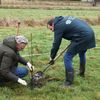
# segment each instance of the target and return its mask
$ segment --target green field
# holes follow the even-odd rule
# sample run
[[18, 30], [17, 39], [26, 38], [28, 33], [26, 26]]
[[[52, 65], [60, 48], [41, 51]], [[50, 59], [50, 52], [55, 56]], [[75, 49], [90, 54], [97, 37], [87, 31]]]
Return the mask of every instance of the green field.
[[[64, 81], [65, 74], [64, 71], [63, 57], [60, 57], [57, 61], [46, 73], [46, 75], [48, 75], [51, 77], [59, 78], [61, 80], [57, 81], [53, 81], [47, 82], [44, 86], [40, 88], [36, 88], [32, 90], [31, 91], [30, 87], [25, 87], [18, 84], [12, 83], [14, 84], [8, 84], [8, 85], [4, 87], [0, 87], [0, 100], [48, 100], [100, 100], [100, 52], [100, 25], [95, 25], [97, 26], [90, 26], [94, 29], [96, 38], [96, 42], [97, 48], [95, 49], [88, 50], [87, 55], [86, 75], [85, 79], [78, 77], [75, 73], [75, 77], [74, 84], [72, 88], [61, 88], [61, 85]], [[53, 33], [46, 28], [46, 26], [27, 27], [21, 26], [20, 29], [20, 33], [21, 35], [25, 35], [29, 40], [29, 44], [23, 52], [20, 53], [28, 60], [32, 60], [26, 55], [30, 55], [31, 50], [31, 32], [32, 34], [32, 44], [33, 50], [32, 48], [33, 57], [32, 55], [33, 64], [36, 68], [36, 72], [38, 70], [43, 70], [48, 62], [49, 60], [50, 49], [51, 49], [53, 37]], [[22, 21], [26, 19], [35, 19], [37, 20], [44, 19], [53, 15], [53, 16], [64, 15], [72, 15], [81, 18], [97, 18], [100, 14], [100, 10], [53, 10], [33, 9], [0, 9], [0, 19], [6, 18], [11, 19], [18, 19]], [[0, 30], [0, 40], [1, 42], [4, 37], [12, 35], [16, 35], [16, 28], [14, 27], [2, 27], [1, 25]], [[75, 72], [78, 70], [79, 66], [79, 59], [77, 55], [74, 59], [74, 63], [73, 63], [75, 70]], [[65, 48], [65, 46], [69, 44], [69, 42], [64, 40], [63, 39], [59, 52]], [[28, 76], [24, 78], [27, 79], [25, 80], [30, 81], [29, 76]]]
[[99, 9], [95, 10], [92, 9], [92, 12], [90, 8], [90, 10], [85, 10], [87, 9], [81, 10], [78, 9], [74, 10], [70, 10], [72, 9], [68, 10], [67, 9], [65, 10], [53, 10], [39, 9], [34, 9], [36, 10], [32, 9], [0, 9], [0, 18], [6, 18], [19, 19], [23, 20], [28, 19], [43, 19], [49, 17], [53, 15], [53, 16], [64, 15], [64, 16], [68, 15], [72, 15], [78, 17], [83, 17], [81, 18], [85, 17], [90, 18], [94, 18], [100, 16], [100, 10]]

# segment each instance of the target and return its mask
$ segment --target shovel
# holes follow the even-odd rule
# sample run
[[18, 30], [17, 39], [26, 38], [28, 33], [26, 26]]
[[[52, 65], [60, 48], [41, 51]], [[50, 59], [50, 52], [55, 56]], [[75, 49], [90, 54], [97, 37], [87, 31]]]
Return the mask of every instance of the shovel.
[[[32, 89], [34, 87], [40, 87], [44, 85], [45, 79], [45, 75], [44, 74], [48, 68], [53, 64], [49, 63], [48, 63], [46, 67], [43, 71], [39, 71], [34, 74], [31, 72], [31, 85]], [[61, 52], [58, 56], [55, 57], [54, 62], [68, 49], [69, 45], [62, 51]]]

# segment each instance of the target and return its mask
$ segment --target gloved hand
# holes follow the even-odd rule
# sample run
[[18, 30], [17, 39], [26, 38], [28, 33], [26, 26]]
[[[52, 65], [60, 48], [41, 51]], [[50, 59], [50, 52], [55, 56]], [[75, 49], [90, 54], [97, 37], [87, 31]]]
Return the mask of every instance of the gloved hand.
[[34, 66], [31, 66], [33, 65], [29, 62], [27, 62], [27, 65], [30, 71], [33, 71], [34, 70]]
[[23, 84], [21, 85], [27, 86], [27, 82], [26, 81], [21, 79], [22, 78], [18, 78], [18, 83]]
[[55, 63], [54, 59], [52, 59], [50, 58], [49, 64], [53, 65]]

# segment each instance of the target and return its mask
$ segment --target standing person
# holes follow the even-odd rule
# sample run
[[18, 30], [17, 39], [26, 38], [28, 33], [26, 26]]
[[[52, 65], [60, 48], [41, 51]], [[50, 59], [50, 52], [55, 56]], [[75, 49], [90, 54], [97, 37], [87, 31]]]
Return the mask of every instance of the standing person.
[[18, 67], [18, 63], [20, 63], [24, 65], [28, 66], [28, 67], [31, 72], [34, 68], [31, 63], [27, 61], [23, 58], [20, 56], [19, 51], [23, 50], [27, 44], [28, 42], [28, 40], [23, 36], [12, 36], [5, 38], [1, 44], [0, 45], [0, 83], [2, 84], [7, 81], [12, 81], [17, 82], [23, 85], [27, 86], [27, 82], [21, 78], [25, 76], [28, 74], [28, 69], [23, 67]]
[[74, 76], [74, 70], [72, 64], [73, 57], [77, 54], [79, 54], [80, 62], [80, 66], [79, 71], [80, 69], [79, 75], [83, 77], [84, 77], [85, 72], [86, 58], [85, 54], [86, 54], [87, 49], [89, 49], [95, 47], [95, 38], [94, 33], [91, 27], [84, 21], [80, 19], [76, 18], [72, 16], [68, 16], [64, 17], [63, 16], [59, 16], [57, 17], [56, 17], [48, 21], [47, 26], [47, 28], [54, 32], [54, 39], [51, 51], [51, 55], [50, 56], [51, 58], [50, 63], [52, 64], [54, 63], [54, 59], [57, 53], [61, 43], [62, 39], [63, 38], [70, 41], [71, 42], [69, 46], [68, 45], [68, 50], [66, 52], [64, 56], [64, 61], [66, 76], [66, 80], [64, 84], [64, 86], [71, 86], [73, 84]]

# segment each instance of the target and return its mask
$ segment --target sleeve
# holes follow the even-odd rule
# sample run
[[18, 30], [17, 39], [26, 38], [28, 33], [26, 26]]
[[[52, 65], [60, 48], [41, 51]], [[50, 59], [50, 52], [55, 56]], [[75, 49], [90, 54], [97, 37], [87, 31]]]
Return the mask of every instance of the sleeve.
[[22, 56], [21, 58], [20, 54], [16, 55], [18, 56], [18, 62], [19, 62], [24, 65], [27, 65], [28, 60], [27, 62]]
[[58, 30], [54, 31], [54, 39], [52, 47], [50, 56], [52, 60], [53, 59], [54, 59], [59, 49], [62, 39], [62, 31]]
[[12, 67], [13, 60], [11, 56], [9, 56], [6, 54], [4, 54], [2, 60], [0, 68], [0, 72], [2, 76], [9, 80], [17, 82], [16, 81], [18, 80], [18, 76], [17, 76], [11, 72], [10, 68]]

